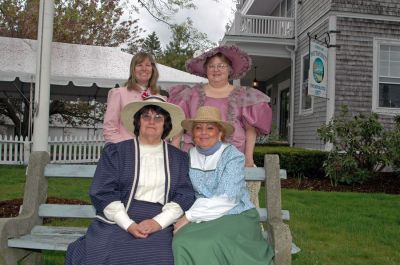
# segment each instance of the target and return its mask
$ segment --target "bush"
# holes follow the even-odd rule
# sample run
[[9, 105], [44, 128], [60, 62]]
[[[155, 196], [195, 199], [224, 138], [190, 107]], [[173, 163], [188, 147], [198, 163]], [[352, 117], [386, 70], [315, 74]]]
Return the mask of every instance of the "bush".
[[400, 116], [396, 116], [398, 117], [395, 117], [395, 125], [394, 129], [386, 133], [386, 140], [385, 138], [387, 148], [388, 156], [388, 157], [393, 168], [395, 171], [396, 169], [400, 176]]
[[301, 177], [305, 176], [310, 177], [324, 177], [325, 173], [323, 169], [323, 163], [326, 159], [328, 153], [322, 151], [308, 150], [300, 148], [288, 147], [283, 147], [261, 146], [257, 145], [255, 149], [254, 156], [254, 161], [256, 165], [261, 166], [264, 164], [264, 154], [278, 154], [280, 159], [280, 164], [281, 168], [286, 169], [288, 176], [292, 176]]
[[[333, 148], [324, 164], [325, 171], [335, 185], [339, 182], [352, 183], [362, 183], [379, 172], [386, 166], [390, 164], [391, 159], [389, 149], [390, 140], [387, 137], [392, 134], [384, 131], [383, 126], [379, 123], [377, 113], [372, 113], [368, 115], [360, 114], [350, 118], [347, 106], [342, 106], [339, 115], [327, 124], [322, 126], [318, 129], [318, 133], [321, 139], [325, 141], [333, 143]], [[391, 151], [394, 153], [400, 149], [398, 147]], [[399, 136], [393, 135], [394, 139]]]

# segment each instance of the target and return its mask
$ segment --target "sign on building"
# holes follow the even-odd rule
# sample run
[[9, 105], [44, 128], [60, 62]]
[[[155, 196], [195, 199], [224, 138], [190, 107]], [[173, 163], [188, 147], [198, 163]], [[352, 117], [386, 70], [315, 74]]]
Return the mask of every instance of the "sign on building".
[[327, 64], [328, 48], [315, 42], [311, 41], [310, 44], [310, 59], [308, 85], [308, 95], [326, 98], [327, 96]]

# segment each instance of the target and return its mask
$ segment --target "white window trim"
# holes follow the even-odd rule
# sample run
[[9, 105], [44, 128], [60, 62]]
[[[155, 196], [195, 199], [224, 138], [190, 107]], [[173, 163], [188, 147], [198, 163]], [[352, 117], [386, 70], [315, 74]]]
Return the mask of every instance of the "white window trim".
[[381, 114], [386, 115], [390, 115], [394, 116], [400, 114], [400, 108], [391, 108], [379, 107], [379, 71], [380, 45], [384, 44], [385, 45], [393, 45], [400, 46], [400, 40], [383, 38], [374, 38], [373, 45], [373, 73], [372, 96], [372, 111]]
[[311, 96], [311, 108], [307, 109], [303, 109], [302, 106], [302, 101], [303, 93], [302, 95], [303, 87], [303, 76], [304, 66], [304, 62], [303, 58], [308, 55], [308, 52], [306, 52], [301, 55], [301, 68], [299, 81], [300, 83], [300, 88], [299, 95], [300, 93], [299, 100], [300, 98], [299, 105], [299, 115], [303, 116], [307, 116], [313, 114], [314, 98], [315, 97]]

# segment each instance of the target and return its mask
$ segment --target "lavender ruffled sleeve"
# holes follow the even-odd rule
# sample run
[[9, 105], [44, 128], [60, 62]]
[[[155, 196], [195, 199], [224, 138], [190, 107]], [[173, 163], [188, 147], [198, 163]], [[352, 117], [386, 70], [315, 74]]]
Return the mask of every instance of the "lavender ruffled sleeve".
[[272, 111], [269, 105], [270, 99], [267, 95], [253, 88], [247, 87], [241, 91], [240, 101], [239, 104], [242, 109], [242, 115], [244, 122], [253, 127], [257, 129], [257, 134], [269, 134], [271, 130], [272, 122]]
[[168, 92], [169, 94], [168, 102], [175, 104], [179, 106], [183, 109], [184, 112], [186, 117], [190, 117], [189, 112], [190, 114], [190, 100], [192, 92], [192, 90], [190, 86], [186, 85], [178, 85], [170, 88]]

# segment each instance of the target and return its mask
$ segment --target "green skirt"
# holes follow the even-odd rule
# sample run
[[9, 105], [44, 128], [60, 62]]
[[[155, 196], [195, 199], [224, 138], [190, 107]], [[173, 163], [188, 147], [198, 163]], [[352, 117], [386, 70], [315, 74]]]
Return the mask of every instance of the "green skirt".
[[173, 239], [173, 247], [174, 261], [175, 265], [251, 265], [264, 265], [273, 264], [273, 250], [262, 236], [261, 231], [258, 212], [253, 208], [240, 214], [224, 216], [215, 220], [199, 223], [190, 223], [186, 225], [177, 232]]

